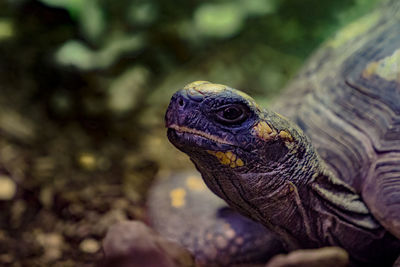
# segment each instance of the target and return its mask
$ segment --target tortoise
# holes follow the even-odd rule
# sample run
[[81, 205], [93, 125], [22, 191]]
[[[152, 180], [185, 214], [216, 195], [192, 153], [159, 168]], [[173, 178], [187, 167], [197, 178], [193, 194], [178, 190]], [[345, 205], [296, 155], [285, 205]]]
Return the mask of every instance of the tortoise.
[[[400, 17], [400, 3], [393, 0], [388, 2], [383, 8], [348, 26], [319, 49], [269, 109], [261, 108], [250, 96], [229, 86], [202, 81], [190, 83], [173, 95], [166, 113], [166, 125], [170, 142], [189, 156], [209, 189], [228, 204], [229, 209], [219, 200], [209, 196], [193, 174], [174, 175], [150, 194], [150, 212], [156, 228], [163, 234], [180, 242], [191, 250], [202, 264], [230, 265], [240, 263], [263, 262], [276, 253], [304, 248], [318, 248], [328, 246], [339, 246], [349, 252], [351, 266], [391, 266], [400, 254]], [[205, 223], [201, 215], [213, 222]]]

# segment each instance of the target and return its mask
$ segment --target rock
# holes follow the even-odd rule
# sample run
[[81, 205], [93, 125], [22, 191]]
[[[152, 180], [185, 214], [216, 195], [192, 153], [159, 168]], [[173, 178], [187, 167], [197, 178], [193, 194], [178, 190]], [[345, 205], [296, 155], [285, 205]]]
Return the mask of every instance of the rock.
[[97, 166], [97, 159], [95, 155], [91, 153], [87, 152], [84, 152], [80, 154], [78, 158], [78, 162], [81, 168], [88, 171], [94, 171]]
[[267, 263], [265, 267], [343, 267], [348, 266], [349, 262], [349, 257], [346, 251], [341, 248], [337, 247], [326, 247], [318, 249], [296, 250], [286, 255], [280, 254], [274, 257]]
[[17, 112], [1, 107], [0, 110], [0, 132], [4, 133], [6, 137], [16, 140], [20, 142], [29, 144], [32, 143], [36, 136], [35, 133], [34, 123], [26, 117], [23, 116]]
[[92, 254], [98, 252], [100, 248], [100, 245], [98, 241], [92, 238], [87, 238], [81, 242], [79, 246], [80, 250], [86, 253]]
[[4, 175], [0, 175], [0, 200], [10, 200], [14, 197], [16, 193], [17, 187], [15, 183], [11, 178], [11, 177]]
[[48, 261], [53, 261], [58, 259], [62, 257], [62, 248], [64, 244], [64, 241], [63, 236], [57, 233], [38, 233], [36, 238], [40, 245], [43, 247], [44, 251], [44, 258]]
[[103, 248], [105, 253], [106, 259], [100, 266], [124, 267], [137, 266], [149, 267], [150, 266], [168, 267], [177, 266], [194, 266], [193, 259], [189, 252], [176, 243], [164, 239], [148, 227], [141, 222], [135, 221], [124, 221], [111, 226], [103, 242]]
[[49, 186], [44, 186], [40, 191], [39, 198], [40, 202], [45, 208], [49, 209], [52, 207], [54, 199], [54, 191], [53, 187]]
[[11, 225], [13, 228], [17, 228], [21, 226], [24, 221], [24, 215], [27, 210], [27, 206], [28, 208], [26, 201], [25, 201], [21, 199], [17, 199], [17, 200], [12, 202], [10, 213], [10, 221]]

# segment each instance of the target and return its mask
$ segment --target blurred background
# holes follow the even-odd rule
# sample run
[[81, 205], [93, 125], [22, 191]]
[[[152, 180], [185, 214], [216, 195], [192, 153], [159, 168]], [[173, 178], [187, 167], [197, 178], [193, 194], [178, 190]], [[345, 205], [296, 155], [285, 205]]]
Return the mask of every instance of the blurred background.
[[163, 124], [164, 112], [174, 91], [195, 80], [207, 80], [228, 85], [245, 91], [253, 96], [263, 105], [268, 105], [293, 76], [310, 53], [339, 28], [366, 13], [379, 4], [379, 0], [217, 0], [213, 1], [189, 0], [0, 0], [0, 266], [89, 266], [102, 257], [101, 242], [108, 227], [115, 222], [126, 219], [146, 220], [145, 204], [147, 191], [157, 173], [164, 173], [191, 166], [187, 158], [172, 147], [167, 141]]

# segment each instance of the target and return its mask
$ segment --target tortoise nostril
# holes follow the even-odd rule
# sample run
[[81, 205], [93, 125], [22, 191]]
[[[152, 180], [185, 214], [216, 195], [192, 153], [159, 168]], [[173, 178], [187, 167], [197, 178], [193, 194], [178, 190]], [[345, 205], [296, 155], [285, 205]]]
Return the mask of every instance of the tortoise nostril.
[[184, 105], [184, 101], [182, 97], [181, 96], [178, 100], [178, 105], [181, 107], [185, 106]]

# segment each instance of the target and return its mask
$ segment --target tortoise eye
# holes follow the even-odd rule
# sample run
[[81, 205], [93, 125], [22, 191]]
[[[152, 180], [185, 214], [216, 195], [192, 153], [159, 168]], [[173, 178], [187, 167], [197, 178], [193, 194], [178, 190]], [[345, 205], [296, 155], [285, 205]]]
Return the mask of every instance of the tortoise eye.
[[223, 111], [223, 117], [228, 120], [235, 120], [239, 118], [243, 113], [243, 111], [237, 107], [233, 106], [231, 107], [229, 107], [224, 110]]
[[247, 119], [248, 114], [247, 109], [241, 105], [237, 104], [231, 104], [221, 108], [217, 113], [217, 118], [221, 123], [228, 124], [239, 124], [245, 120], [246, 119]]

